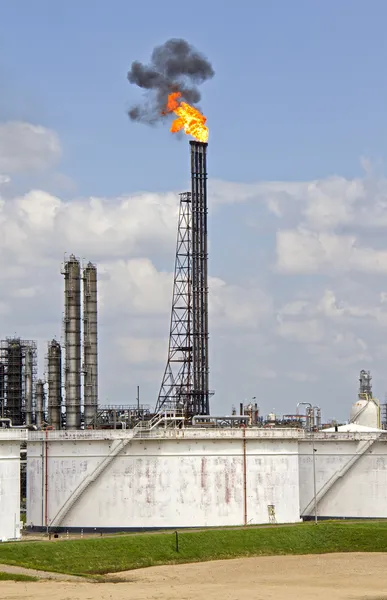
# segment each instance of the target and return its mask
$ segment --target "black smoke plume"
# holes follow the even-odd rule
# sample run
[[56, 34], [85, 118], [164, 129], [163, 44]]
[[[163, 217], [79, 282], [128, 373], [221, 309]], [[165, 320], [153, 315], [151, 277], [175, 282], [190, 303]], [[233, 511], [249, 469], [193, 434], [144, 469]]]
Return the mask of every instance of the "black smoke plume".
[[182, 39], [170, 39], [161, 46], [156, 47], [152, 52], [150, 64], [146, 65], [138, 61], [133, 62], [127, 76], [130, 83], [136, 85], [145, 90], [146, 98], [144, 104], [134, 106], [127, 112], [132, 120], [150, 124], [156, 122], [164, 116], [163, 111], [166, 105], [169, 94], [176, 91], [181, 92], [182, 99], [191, 104], [196, 104], [202, 99], [198, 86], [215, 75], [214, 71], [209, 61], [186, 41]]

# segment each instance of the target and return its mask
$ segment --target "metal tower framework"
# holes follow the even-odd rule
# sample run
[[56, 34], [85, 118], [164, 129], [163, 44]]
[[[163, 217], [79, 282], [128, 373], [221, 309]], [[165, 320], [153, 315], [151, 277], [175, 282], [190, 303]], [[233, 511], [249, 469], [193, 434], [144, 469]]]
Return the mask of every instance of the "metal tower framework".
[[209, 404], [208, 319], [208, 304], [207, 193], [207, 144], [191, 140], [191, 193], [180, 194], [180, 204], [174, 282], [169, 344], [168, 359], [155, 411], [182, 409], [187, 418], [197, 415], [209, 415]]
[[37, 346], [35, 341], [29, 340], [24, 340], [16, 338], [7, 338], [0, 341], [0, 415], [11, 419], [14, 425], [29, 425], [33, 422], [35, 381], [37, 373]]
[[182, 193], [180, 197], [180, 203], [173, 289], [173, 294], [168, 355], [168, 359], [162, 382], [156, 407], [156, 413], [165, 410], [185, 409], [192, 399], [192, 361], [193, 357], [192, 336], [192, 245], [191, 237], [192, 225], [191, 193]]

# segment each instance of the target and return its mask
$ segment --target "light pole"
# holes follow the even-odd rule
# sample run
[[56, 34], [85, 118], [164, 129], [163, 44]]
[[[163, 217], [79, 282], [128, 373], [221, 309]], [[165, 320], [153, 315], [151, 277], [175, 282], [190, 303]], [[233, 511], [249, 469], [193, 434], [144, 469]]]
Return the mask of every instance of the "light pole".
[[317, 509], [317, 496], [316, 475], [316, 471], [315, 452], [316, 452], [314, 439], [314, 435], [313, 434], [312, 442], [313, 462], [313, 475], [314, 495], [314, 518], [316, 526], [318, 522]]

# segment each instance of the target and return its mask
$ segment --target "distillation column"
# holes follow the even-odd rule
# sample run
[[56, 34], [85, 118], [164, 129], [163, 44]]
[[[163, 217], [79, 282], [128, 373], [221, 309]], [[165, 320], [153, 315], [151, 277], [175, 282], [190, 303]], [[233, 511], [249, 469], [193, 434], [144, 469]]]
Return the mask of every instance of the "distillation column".
[[6, 395], [7, 399], [6, 403], [7, 413], [7, 417], [11, 418], [13, 425], [17, 425], [19, 426], [23, 424], [23, 407], [22, 403], [23, 387], [23, 350], [21, 340], [17, 338], [13, 339], [9, 339], [7, 349], [7, 368], [6, 391]]
[[79, 429], [81, 424], [81, 319], [80, 264], [73, 254], [65, 263], [63, 272], [65, 281], [65, 304], [64, 325], [65, 347], [65, 389], [66, 411], [66, 429]]
[[25, 388], [25, 422], [26, 426], [32, 425], [33, 401], [33, 378], [34, 368], [33, 370], [34, 363], [33, 356], [33, 352], [32, 348], [27, 347], [25, 353], [25, 368], [24, 372]]
[[83, 272], [83, 361], [84, 383], [84, 416], [85, 426], [93, 424], [96, 418], [98, 403], [98, 329], [97, 306], [97, 271], [96, 266], [89, 262]]
[[48, 420], [51, 426], [55, 429], [60, 429], [62, 424], [61, 417], [62, 395], [62, 353], [60, 343], [53, 339], [48, 346]]
[[38, 379], [36, 383], [36, 426], [39, 430], [41, 428], [44, 420], [44, 385], [42, 380]]
[[5, 413], [5, 367], [4, 363], [0, 363], [0, 417], [4, 417]]
[[192, 190], [191, 194], [192, 208], [192, 315], [193, 321], [192, 325], [193, 351], [193, 405], [189, 412], [194, 415], [209, 415], [209, 373], [208, 350], [208, 257], [207, 240], [208, 236], [207, 227], [207, 143], [195, 141], [190, 141], [191, 151], [191, 182]]

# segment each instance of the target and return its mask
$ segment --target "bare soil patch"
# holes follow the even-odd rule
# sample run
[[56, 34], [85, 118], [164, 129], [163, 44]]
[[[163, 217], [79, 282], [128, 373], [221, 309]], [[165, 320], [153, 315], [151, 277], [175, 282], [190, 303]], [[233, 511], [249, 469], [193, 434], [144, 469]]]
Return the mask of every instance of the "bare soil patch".
[[0, 600], [32, 599], [37, 600], [115, 600], [131, 599], [136, 600], [334, 600], [387, 600], [387, 553], [357, 553], [301, 556], [261, 557], [181, 565], [164, 566], [113, 574], [108, 577], [120, 579], [120, 583], [95, 583], [75, 581], [42, 581], [35, 583], [2, 582], [0, 589]]

